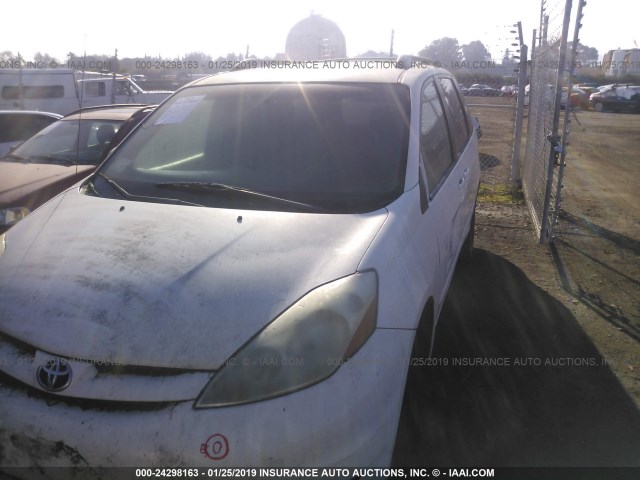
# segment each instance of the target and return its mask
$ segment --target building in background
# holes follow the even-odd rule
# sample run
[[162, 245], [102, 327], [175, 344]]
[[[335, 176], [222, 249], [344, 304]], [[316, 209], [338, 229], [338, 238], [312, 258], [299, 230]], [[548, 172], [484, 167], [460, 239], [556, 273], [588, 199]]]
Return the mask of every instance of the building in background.
[[605, 71], [605, 78], [615, 79], [624, 77], [628, 75], [636, 75], [640, 76], [640, 49], [637, 48], [633, 49], [626, 49], [610, 50], [604, 55], [603, 62], [603, 67]]
[[293, 60], [316, 60], [338, 58], [346, 58], [346, 44], [344, 35], [338, 26], [332, 21], [315, 14], [311, 14], [308, 18], [302, 20], [295, 24], [287, 36], [285, 48], [285, 54], [288, 59]]

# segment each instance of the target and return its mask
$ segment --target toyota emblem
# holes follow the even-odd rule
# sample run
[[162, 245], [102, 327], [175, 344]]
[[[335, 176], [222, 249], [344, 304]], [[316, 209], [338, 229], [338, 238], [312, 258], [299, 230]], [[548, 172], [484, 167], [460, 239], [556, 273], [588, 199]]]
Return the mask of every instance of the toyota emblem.
[[38, 367], [36, 374], [36, 377], [39, 385], [44, 389], [53, 392], [57, 392], [63, 390], [68, 387], [71, 382], [72, 376], [72, 370], [68, 362], [63, 359], [58, 358], [54, 358], [47, 361]]

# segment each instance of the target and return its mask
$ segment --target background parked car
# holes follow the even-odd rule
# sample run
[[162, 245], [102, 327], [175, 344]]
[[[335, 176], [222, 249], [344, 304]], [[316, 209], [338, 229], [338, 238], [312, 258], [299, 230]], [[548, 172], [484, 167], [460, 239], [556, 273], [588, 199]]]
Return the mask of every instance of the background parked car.
[[[568, 90], [565, 86], [561, 91], [560, 102], [560, 106], [562, 110], [566, 107], [568, 96]], [[525, 97], [524, 100], [524, 106], [527, 107], [529, 106], [530, 96], [530, 84], [525, 86], [524, 93]], [[554, 85], [548, 84], [546, 89], [548, 89], [547, 94], [549, 98], [553, 97]]]
[[517, 94], [518, 89], [517, 85], [505, 85], [507, 86], [503, 86], [500, 90], [503, 96], [516, 96]]
[[572, 90], [572, 97], [571, 101], [572, 106], [578, 106], [583, 109], [588, 109], [590, 106], [589, 99], [591, 94], [583, 89], [575, 86]]
[[54, 196], [91, 173], [106, 156], [153, 107], [139, 105], [131, 106], [116, 106], [94, 107], [75, 112], [55, 122], [16, 148], [0, 160], [0, 233], [5, 231], [19, 220]]
[[41, 130], [62, 117], [63, 116], [55, 113], [35, 111], [7, 110], [2, 110], [0, 113], [0, 157], [4, 156], [13, 147], [32, 136]]
[[640, 86], [622, 85], [611, 85], [603, 88], [598, 92], [591, 95], [589, 101], [592, 107], [598, 112], [609, 110], [617, 112], [631, 112], [640, 113]]
[[495, 97], [506, 96], [500, 90], [496, 89], [484, 84], [474, 84], [468, 89], [468, 93], [466, 93], [470, 96], [490, 96]]
[[574, 88], [578, 88], [586, 93], [590, 96], [590, 95], [599, 91], [598, 88], [597, 84], [591, 83], [583, 84], [585, 83], [581, 84], [578, 84], [574, 85]]

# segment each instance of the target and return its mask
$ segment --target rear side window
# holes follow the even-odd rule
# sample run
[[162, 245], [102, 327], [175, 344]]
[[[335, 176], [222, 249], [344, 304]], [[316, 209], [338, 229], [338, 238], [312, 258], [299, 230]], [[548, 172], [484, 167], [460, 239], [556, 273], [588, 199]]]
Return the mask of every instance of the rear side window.
[[430, 195], [434, 194], [444, 179], [453, 161], [450, 139], [443, 106], [434, 81], [430, 79], [423, 88], [421, 98], [420, 153], [427, 177], [427, 182]]
[[57, 120], [52, 117], [47, 117], [35, 115], [23, 114], [15, 115], [10, 114], [6, 115], [0, 115], [0, 142], [12, 142], [25, 140]]
[[104, 82], [86, 82], [85, 85], [85, 96], [90, 97], [101, 97], [106, 96], [106, 88]]
[[[60, 98], [64, 97], [64, 87], [61, 85], [44, 85], [40, 86], [22, 86], [22, 98], [27, 99], [50, 98]], [[20, 98], [20, 86], [3, 86], [1, 94], [2, 98], [11, 100]]]
[[446, 113], [448, 118], [454, 150], [454, 155], [457, 159], [463, 151], [469, 138], [471, 131], [471, 127], [468, 121], [468, 117], [465, 109], [459, 96], [456, 88], [451, 78], [441, 77], [439, 81], [443, 91], [443, 101]]

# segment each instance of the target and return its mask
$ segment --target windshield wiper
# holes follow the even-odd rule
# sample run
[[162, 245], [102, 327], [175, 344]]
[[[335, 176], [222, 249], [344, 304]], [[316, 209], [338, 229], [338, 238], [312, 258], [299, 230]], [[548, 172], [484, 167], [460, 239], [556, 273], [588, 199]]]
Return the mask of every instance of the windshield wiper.
[[210, 182], [164, 182], [155, 185], [159, 188], [174, 189], [190, 191], [209, 192], [219, 193], [224, 192], [231, 192], [251, 196], [278, 203], [289, 205], [308, 212], [319, 213], [327, 212], [327, 210], [321, 207], [304, 203], [289, 199], [275, 196], [269, 194], [235, 186], [220, 183]]
[[23, 157], [13, 154], [8, 154], [1, 158], [4, 160], [10, 159], [11, 160], [15, 160], [23, 162], [27, 160]]
[[101, 172], [98, 172], [97, 175], [101, 177], [103, 179], [115, 190], [121, 195], [126, 198], [132, 198], [132, 195], [128, 193], [125, 189], [120, 186], [113, 180]]
[[33, 163], [33, 160], [44, 160], [50, 163], [58, 163], [68, 165], [76, 165], [77, 163], [72, 160], [67, 158], [59, 157], [49, 154], [44, 154], [40, 155], [35, 155], [28, 158], [27, 160]]
[[202, 207], [203, 205], [178, 199], [161, 197], [145, 196], [132, 194], [127, 191], [111, 178], [101, 172], [96, 173], [103, 179], [115, 190], [122, 196], [129, 199], [151, 202], [162, 203], [171, 203]]

